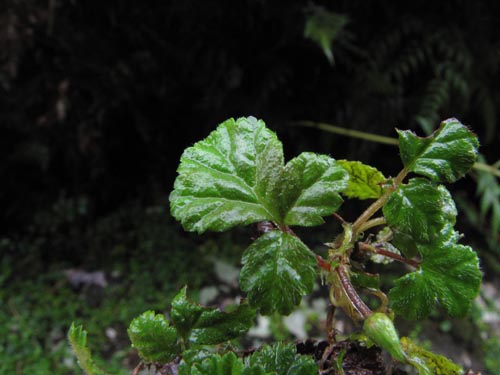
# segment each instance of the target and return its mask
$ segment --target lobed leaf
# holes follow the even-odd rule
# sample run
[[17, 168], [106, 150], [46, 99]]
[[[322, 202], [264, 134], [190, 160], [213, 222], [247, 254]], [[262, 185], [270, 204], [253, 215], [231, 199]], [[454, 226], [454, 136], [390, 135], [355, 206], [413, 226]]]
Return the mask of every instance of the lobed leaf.
[[357, 161], [340, 160], [336, 162], [341, 165], [349, 174], [349, 179], [347, 188], [341, 193], [349, 198], [368, 199], [378, 199], [383, 193], [382, 184], [387, 180], [381, 172], [375, 168]]
[[[396, 232], [401, 232], [410, 236], [417, 242], [422, 243], [430, 243], [440, 232], [444, 228], [445, 224], [450, 222], [454, 224], [456, 213], [456, 209], [449, 193], [443, 186], [437, 187], [427, 180], [423, 178], [415, 178], [409, 180], [408, 184], [399, 186], [397, 190], [392, 194], [383, 208], [383, 212], [388, 224], [395, 229]], [[405, 248], [400, 250], [405, 252]]]
[[276, 230], [264, 234], [251, 244], [244, 254], [242, 261], [243, 267], [240, 274], [240, 288], [247, 293], [250, 304], [261, 309], [261, 313], [269, 314], [277, 310], [280, 314], [287, 315], [292, 311], [293, 307], [299, 304], [302, 296], [308, 294], [312, 291], [316, 274], [315, 270], [316, 260], [311, 251], [296, 237], [290, 234]]
[[347, 187], [349, 177], [346, 171], [333, 159], [327, 156], [306, 152], [288, 162], [282, 175], [280, 195], [280, 209], [283, 222], [288, 225], [312, 226], [324, 223], [322, 216], [330, 215], [338, 209], [343, 201], [339, 193]]
[[205, 139], [186, 149], [183, 153], [173, 191], [170, 195], [171, 214], [180, 221], [186, 230], [201, 233], [207, 230], [223, 231], [238, 225], [243, 225], [266, 220], [277, 221], [278, 214], [276, 204], [277, 186], [284, 163], [282, 145], [273, 132], [266, 128], [263, 121], [248, 116], [248, 118], [230, 119], [221, 124]]
[[87, 375], [107, 375], [107, 373], [98, 367], [93, 360], [90, 350], [87, 345], [87, 333], [81, 325], [77, 326], [73, 322], [68, 333], [68, 338], [72, 348], [77, 358], [79, 366], [85, 371]]
[[192, 302], [187, 299], [187, 287], [184, 287], [174, 298], [172, 302], [171, 318], [178, 333], [185, 341], [189, 341], [193, 344], [203, 345], [218, 344], [235, 338], [245, 333], [253, 324], [253, 320], [255, 316], [255, 310], [250, 307], [247, 302], [239, 305], [231, 312], [223, 312], [216, 308], [206, 307]]
[[229, 352], [223, 356], [218, 355], [214, 355], [209, 357], [199, 364], [197, 364], [192, 368], [191, 375], [242, 375], [244, 367], [242, 360], [238, 358], [233, 352]]
[[470, 170], [476, 160], [479, 144], [476, 135], [456, 119], [452, 118], [442, 122], [439, 128], [431, 136], [423, 138], [417, 136], [411, 131], [398, 131], [400, 152], [403, 163], [408, 170], [427, 177], [435, 182], [453, 182], [464, 176], [465, 173]]
[[154, 311], [147, 311], [132, 321], [127, 331], [133, 347], [137, 349], [141, 358], [146, 362], [163, 364], [171, 361], [179, 354], [181, 350], [177, 342], [178, 340], [176, 329], [170, 326], [164, 316], [160, 314], [155, 315]]
[[249, 364], [262, 366], [267, 372], [278, 375], [315, 375], [318, 371], [318, 367], [312, 358], [307, 356], [302, 356], [296, 353], [296, 349], [294, 345], [288, 344], [277, 343], [272, 346], [267, 345], [262, 347], [259, 351], [253, 353], [249, 360]]
[[232, 352], [228, 352], [222, 356], [218, 354], [213, 354], [199, 363], [197, 363], [190, 365], [183, 363], [179, 366], [179, 374], [182, 375], [270, 375], [262, 367], [257, 365], [253, 366], [245, 366], [244, 362]]
[[420, 319], [429, 315], [436, 303], [445, 309], [449, 315], [456, 317], [465, 316], [473, 300], [478, 294], [482, 276], [479, 266], [479, 262], [476, 253], [468, 246], [457, 244], [458, 235], [449, 224], [441, 233], [440, 237], [430, 244], [421, 245], [417, 248], [422, 255], [422, 262], [419, 269], [396, 280], [395, 286], [389, 293], [389, 298], [392, 302], [392, 306], [396, 313], [409, 319]]

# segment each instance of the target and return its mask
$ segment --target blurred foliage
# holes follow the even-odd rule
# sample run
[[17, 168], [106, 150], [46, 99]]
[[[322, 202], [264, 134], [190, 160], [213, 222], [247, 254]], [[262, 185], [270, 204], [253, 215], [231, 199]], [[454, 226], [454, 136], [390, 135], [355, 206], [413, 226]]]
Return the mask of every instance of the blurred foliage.
[[[163, 206], [154, 206], [144, 209], [132, 204], [85, 226], [85, 231], [77, 232], [64, 229], [74, 227], [74, 219], [84, 220], [86, 215], [81, 208], [85, 199], [61, 198], [50, 211], [36, 215], [45, 225], [36, 225], [37, 231], [19, 241], [7, 238], [0, 239], [0, 298], [2, 305], [0, 312], [0, 372], [8, 374], [75, 374], [76, 364], [65, 335], [73, 319], [84, 324], [92, 337], [91, 350], [108, 359], [112, 366], [106, 365], [115, 374], [127, 363], [136, 364], [126, 334], [126, 329], [131, 320], [147, 309], [165, 310], [167, 303], [185, 283], [196, 290], [206, 283], [216, 282], [213, 270], [214, 255], [230, 258], [228, 252], [241, 250], [230, 236], [219, 241], [216, 247], [211, 240], [202, 243], [187, 237], [173, 224]], [[107, 286], [73, 285], [67, 276], [67, 270], [82, 264], [105, 272]]]

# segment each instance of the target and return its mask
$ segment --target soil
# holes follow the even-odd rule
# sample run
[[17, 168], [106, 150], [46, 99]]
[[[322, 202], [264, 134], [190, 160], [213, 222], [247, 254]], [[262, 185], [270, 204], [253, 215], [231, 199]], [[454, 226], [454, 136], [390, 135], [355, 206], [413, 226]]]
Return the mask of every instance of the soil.
[[[407, 372], [393, 368], [390, 371], [391, 364], [386, 364], [381, 350], [376, 347], [367, 348], [362, 346], [355, 342], [349, 341], [343, 341], [330, 344], [328, 341], [307, 340], [297, 344], [297, 352], [304, 355], [311, 355], [319, 364], [321, 375], [385, 375], [389, 373], [393, 375], [408, 375]], [[341, 363], [337, 360], [343, 353], [343, 357]]]

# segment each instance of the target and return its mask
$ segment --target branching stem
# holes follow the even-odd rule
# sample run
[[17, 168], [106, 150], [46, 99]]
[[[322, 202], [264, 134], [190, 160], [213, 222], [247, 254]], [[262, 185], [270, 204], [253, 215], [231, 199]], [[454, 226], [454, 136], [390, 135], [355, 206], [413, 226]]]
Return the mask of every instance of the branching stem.
[[404, 179], [408, 173], [407, 169], [403, 168], [393, 181], [393, 187], [389, 188], [385, 193], [368, 207], [355, 221], [352, 226], [353, 233], [353, 237], [356, 238], [357, 234], [362, 231], [360, 230], [370, 218], [381, 208], [382, 208], [389, 198], [392, 193], [396, 190], [398, 186]]
[[362, 225], [360, 226], [359, 231], [359, 232], [363, 232], [374, 227], [386, 224], [386, 219], [383, 217], [379, 217], [377, 218], [371, 219], [367, 221]]

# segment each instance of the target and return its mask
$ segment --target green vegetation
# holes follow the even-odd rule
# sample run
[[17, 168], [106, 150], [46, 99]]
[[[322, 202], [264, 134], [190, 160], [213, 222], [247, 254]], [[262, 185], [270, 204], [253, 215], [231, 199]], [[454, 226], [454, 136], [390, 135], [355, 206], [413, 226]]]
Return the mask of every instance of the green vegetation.
[[[5, 11], [0, 14], [0, 374], [81, 374], [65, 335], [73, 322], [89, 331], [87, 347], [92, 352], [94, 365], [114, 374], [129, 374], [138, 361], [137, 350], [131, 348], [126, 327], [144, 311], [154, 311], [155, 317], [171, 311], [170, 302], [186, 284], [192, 300], [216, 305], [225, 312], [227, 303], [240, 295], [235, 276], [219, 288], [215, 269], [219, 261], [229, 262], [234, 276], [251, 238], [255, 241], [244, 257], [244, 285], [254, 304], [267, 299], [260, 292], [270, 281], [286, 290], [286, 282], [265, 271], [262, 279], [254, 279], [252, 272], [263, 271], [262, 251], [280, 261], [290, 261], [295, 270], [299, 264], [280, 248], [290, 244], [308, 265], [310, 258], [304, 249], [309, 248], [326, 260], [334, 235], [344, 233], [342, 224], [330, 216], [314, 214], [301, 224], [326, 221], [317, 227], [292, 227], [301, 240], [276, 232], [274, 223], [257, 224], [268, 236], [258, 236], [254, 229], [242, 228], [222, 234], [190, 235], [169, 217], [166, 199], [177, 175], [178, 156], [198, 139], [204, 138], [221, 119], [250, 114], [263, 118], [285, 143], [284, 155], [288, 161], [305, 150], [349, 160], [335, 160], [350, 175], [347, 188], [339, 192], [349, 203], [338, 206], [332, 193], [332, 207], [349, 223], [393, 185], [384, 182], [397, 175], [395, 127], [431, 135], [440, 119], [455, 116], [475, 131], [482, 142], [478, 162], [465, 178], [445, 187], [450, 193], [429, 191], [429, 180], [452, 179], [457, 171], [447, 170], [441, 177], [431, 172], [407, 181], [411, 188], [398, 190], [391, 204], [413, 209], [439, 226], [444, 220], [443, 234], [433, 241], [411, 231], [403, 219], [387, 206], [380, 213], [393, 219], [392, 228], [373, 233], [372, 243], [385, 242], [388, 251], [421, 262], [422, 275], [375, 251], [354, 254], [352, 269], [361, 263], [373, 275], [351, 274], [351, 284], [373, 312], [385, 306], [384, 295], [373, 295], [368, 290], [389, 291], [393, 309], [424, 320], [410, 323], [395, 318], [401, 336], [485, 373], [495, 374], [500, 366], [498, 275], [500, 274], [500, 165], [498, 159], [498, 108], [500, 108], [500, 34], [496, 31], [500, 6], [496, 0], [434, 2], [316, 1], [314, 3], [224, 2], [215, 7], [209, 2], [175, 0], [155, 3], [126, 0], [104, 2], [5, 2]], [[270, 336], [251, 337], [241, 341], [246, 348], [271, 340], [325, 336], [325, 305], [316, 303], [329, 300], [317, 283], [310, 297], [311, 280], [316, 279], [317, 265], [301, 272], [301, 282], [278, 305], [262, 304], [263, 309], [294, 312], [284, 320], [277, 312], [257, 322], [269, 324]], [[464, 271], [472, 279], [476, 266], [443, 277], [443, 269], [452, 264], [445, 250], [450, 242], [457, 257], [451, 260], [460, 268], [478, 253], [484, 283], [467, 319], [451, 318], [448, 313], [461, 315], [473, 291], [462, 284], [460, 297], [464, 303], [449, 303], [448, 283], [459, 282]], [[348, 345], [333, 349], [337, 372], [350, 373], [354, 352], [359, 349]], [[445, 217], [420, 204], [405, 206], [407, 198], [425, 192], [440, 200]], [[283, 191], [285, 197], [278, 213], [269, 211], [276, 220], [300, 221], [297, 209], [285, 206], [296, 191]], [[405, 288], [430, 283], [438, 287], [410, 296], [423, 305], [418, 312], [405, 303]], [[303, 181], [293, 176], [310, 160], [306, 154], [287, 167], [299, 186]], [[340, 308], [335, 315], [340, 332], [352, 331]], [[292, 320], [304, 313], [306, 322], [293, 320], [300, 333], [286, 330]], [[411, 166], [414, 171], [428, 171], [427, 163]], [[75, 282], [77, 277], [96, 278], [96, 282]], [[348, 309], [349, 300], [340, 296], [338, 303]], [[327, 282], [327, 269], [320, 276]]]
[[[386, 178], [374, 168], [358, 162], [337, 162], [329, 156], [305, 152], [285, 163], [282, 144], [274, 133], [267, 129], [263, 121], [250, 117], [226, 120], [205, 139], [186, 149], [182, 155], [170, 202], [172, 215], [190, 232], [224, 231], [238, 226], [259, 223], [263, 232], [243, 253], [240, 286], [249, 299], [225, 312], [188, 301], [185, 287], [172, 299], [171, 322], [149, 310], [130, 323], [128, 334], [143, 361], [138, 365], [175, 366], [187, 374], [216, 372], [222, 374], [281, 372], [278, 368], [255, 367], [251, 355], [245, 364], [230, 352], [221, 357], [216, 346], [242, 335], [251, 328], [257, 309], [265, 316], [276, 312], [287, 316], [298, 306], [303, 296], [312, 294], [315, 278], [324, 272], [332, 307], [341, 308], [353, 321], [364, 321], [363, 330], [358, 339], [366, 345], [373, 343], [389, 352], [394, 360], [414, 366], [421, 375], [465, 372], [443, 356], [433, 354], [405, 338], [400, 340], [392, 319], [394, 313], [408, 319], [421, 319], [429, 316], [437, 305], [451, 316], [462, 317], [468, 313], [473, 299], [478, 295], [482, 276], [476, 254], [470, 247], [458, 244], [461, 235], [454, 230], [457, 211], [450, 193], [441, 183], [456, 181], [471, 169], [477, 157], [478, 138], [456, 119], [445, 120], [430, 137], [421, 138], [408, 131], [399, 131], [399, 145], [403, 168], [394, 178]], [[376, 281], [362, 282], [373, 277], [364, 271], [364, 267], [350, 262], [355, 251], [368, 255], [377, 254], [411, 267], [414, 271], [397, 279], [387, 298]], [[316, 226], [324, 223], [323, 216], [336, 215], [344, 230], [329, 243], [327, 259], [315, 253], [292, 231], [292, 226]], [[344, 202], [340, 194], [345, 190], [353, 198], [374, 200], [352, 224], [335, 213]], [[314, 374], [329, 367], [316, 367], [314, 359], [297, 355], [286, 361], [293, 373]], [[99, 372], [90, 359], [81, 327], [76, 328], [83, 338], [75, 346], [74, 326], [69, 335], [82, 367]], [[372, 311], [359, 296], [362, 289], [381, 300], [377, 311]], [[330, 338], [330, 348], [336, 347], [331, 321], [324, 336]], [[287, 351], [278, 345], [270, 358], [280, 358]], [[375, 242], [369, 232], [377, 229], [381, 241]], [[370, 181], [369, 175], [376, 175], [380, 181]], [[355, 276], [358, 284], [357, 289], [350, 280]], [[333, 368], [339, 368], [338, 361], [332, 360]], [[423, 177], [406, 178], [412, 173]], [[267, 353], [265, 348], [256, 353]]]

